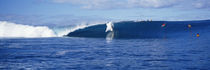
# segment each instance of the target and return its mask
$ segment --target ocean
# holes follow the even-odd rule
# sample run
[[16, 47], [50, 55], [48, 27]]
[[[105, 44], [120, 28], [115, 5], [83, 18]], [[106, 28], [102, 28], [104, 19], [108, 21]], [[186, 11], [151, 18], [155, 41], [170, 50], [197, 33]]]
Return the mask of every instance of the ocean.
[[[124, 22], [119, 22], [107, 24], [98, 24], [75, 29], [69, 30], [65, 36], [56, 36], [56, 31], [48, 27], [42, 26], [31, 26], [19, 24], [5, 22], [1, 22], [0, 27], [0, 70], [67, 70], [131, 70], [210, 70], [210, 36], [209, 38], [210, 32], [209, 21], [189, 21], [177, 22], [173, 21], [169, 22], [161, 21], [142, 22], [130, 21]], [[191, 25], [189, 28], [189, 24]]]

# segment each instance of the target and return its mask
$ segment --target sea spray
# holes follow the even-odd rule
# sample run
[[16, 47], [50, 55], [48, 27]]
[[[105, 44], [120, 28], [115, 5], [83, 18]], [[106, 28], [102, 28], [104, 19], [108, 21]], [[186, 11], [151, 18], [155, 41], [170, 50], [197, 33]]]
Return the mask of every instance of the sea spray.
[[17, 24], [10, 22], [4, 21], [0, 21], [0, 37], [28, 37], [26, 38], [31, 37], [56, 37], [56, 36], [53, 30], [52, 30], [46, 26], [33, 26], [27, 25]]

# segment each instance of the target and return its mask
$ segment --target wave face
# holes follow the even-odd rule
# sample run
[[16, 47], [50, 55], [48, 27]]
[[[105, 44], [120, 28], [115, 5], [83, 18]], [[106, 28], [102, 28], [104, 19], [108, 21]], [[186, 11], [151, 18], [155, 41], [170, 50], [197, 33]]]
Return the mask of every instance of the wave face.
[[[114, 38], [172, 38], [185, 37], [196, 36], [197, 33], [204, 35], [208, 35], [206, 34], [210, 32], [210, 21], [141, 21], [137, 22], [133, 21], [125, 21], [121, 22], [118, 22], [110, 24], [110, 23], [105, 24], [101, 24], [88, 27], [81, 29], [75, 30], [74, 32], [70, 32], [67, 36], [72, 37], [83, 37], [100, 38], [105, 38], [109, 37]], [[190, 23], [191, 27], [187, 27]], [[111, 25], [113, 25], [113, 29], [112, 27]]]
[[66, 36], [68, 33], [73, 32], [80, 29], [84, 29], [84, 28], [96, 25], [100, 24], [104, 24], [105, 23], [98, 22], [97, 23], [87, 24], [81, 24], [73, 26], [64, 27], [60, 28], [57, 28], [53, 29], [57, 36], [60, 37]]
[[4, 21], [0, 21], [0, 37], [28, 37], [26, 38], [31, 37], [56, 37], [55, 33], [53, 32], [54, 31], [45, 26], [33, 26], [18, 24], [8, 22]]

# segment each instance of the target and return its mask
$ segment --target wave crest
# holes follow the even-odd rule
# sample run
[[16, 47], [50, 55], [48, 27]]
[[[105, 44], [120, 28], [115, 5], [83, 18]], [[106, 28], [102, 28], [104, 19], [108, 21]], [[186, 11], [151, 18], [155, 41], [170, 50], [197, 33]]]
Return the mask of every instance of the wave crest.
[[49, 28], [45, 26], [33, 26], [18, 24], [13, 23], [5, 21], [0, 21], [0, 37], [56, 37], [55, 33]]
[[89, 24], [85, 24], [75, 25], [77, 26], [67, 28], [57, 32], [57, 36], [59, 36], [59, 37], [68, 35], [68, 34], [77, 30], [86, 28], [92, 26], [98, 25], [101, 24], [106, 24], [102, 22], [94, 22], [96, 23]]

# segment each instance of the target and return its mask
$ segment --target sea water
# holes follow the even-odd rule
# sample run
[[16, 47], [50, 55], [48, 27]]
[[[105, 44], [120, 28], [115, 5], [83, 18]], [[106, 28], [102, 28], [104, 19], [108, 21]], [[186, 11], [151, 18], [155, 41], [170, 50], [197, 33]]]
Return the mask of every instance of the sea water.
[[[83, 26], [76, 26], [76, 28], [64, 29], [53, 29], [49, 27], [45, 26], [37, 26], [18, 24], [8, 22], [4, 21], [5, 22], [0, 22], [0, 70], [209, 70], [210, 68], [210, 25], [210, 21], [199, 21], [177, 22], [167, 22], [166, 26], [162, 29], [161, 24], [166, 23], [165, 21], [157, 22], [120, 22], [116, 24], [114, 22], [111, 28], [107, 28], [106, 24], [101, 24], [93, 26], [81, 25]], [[70, 37], [63, 37], [64, 34]], [[191, 24], [191, 28], [186, 27]], [[195, 35], [199, 33], [199, 37]], [[108, 30], [106, 33], [106, 28]]]
[[109, 40], [102, 38], [87, 38], [65, 37], [54, 37], [50, 38], [0, 38], [0, 70], [39, 70], [46, 69], [50, 70], [55, 69], [59, 70], [63, 69], [74, 70], [206, 70], [210, 69], [210, 42], [210, 38], [199, 37], [191, 38], [164, 39], [115, 39]]

